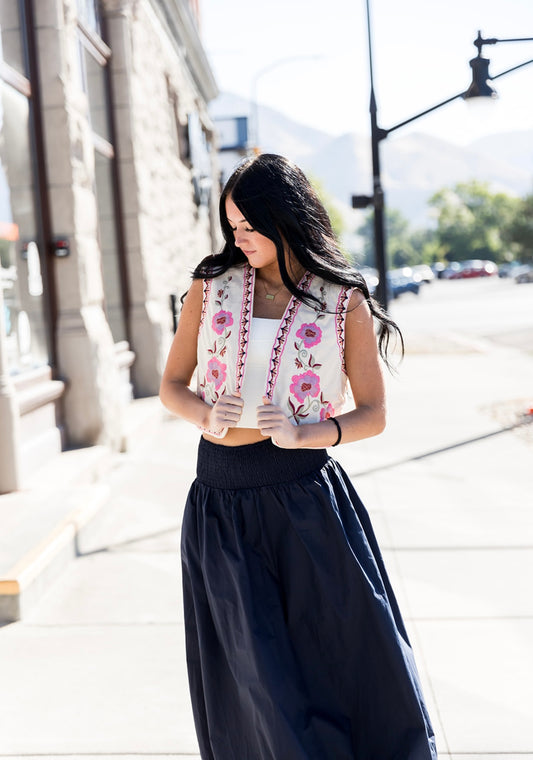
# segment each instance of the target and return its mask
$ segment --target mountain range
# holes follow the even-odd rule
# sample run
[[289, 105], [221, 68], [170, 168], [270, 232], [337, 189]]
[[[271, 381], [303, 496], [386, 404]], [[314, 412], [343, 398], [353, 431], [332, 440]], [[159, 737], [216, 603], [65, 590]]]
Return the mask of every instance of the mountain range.
[[[492, 191], [521, 196], [533, 192], [533, 130], [484, 136], [463, 147], [420, 132], [390, 137], [381, 143], [381, 178], [388, 206], [399, 210], [413, 227], [435, 226], [427, 202], [434, 193], [444, 187], [475, 179], [488, 182]], [[351, 210], [351, 194], [371, 194], [372, 182], [370, 137], [351, 133], [335, 136], [300, 123], [269, 107], [258, 104], [259, 143], [262, 151], [282, 154], [294, 161], [306, 172], [318, 179], [346, 216], [361, 214]], [[222, 93], [209, 107], [213, 119], [249, 115], [251, 108], [249, 100], [230, 93]]]

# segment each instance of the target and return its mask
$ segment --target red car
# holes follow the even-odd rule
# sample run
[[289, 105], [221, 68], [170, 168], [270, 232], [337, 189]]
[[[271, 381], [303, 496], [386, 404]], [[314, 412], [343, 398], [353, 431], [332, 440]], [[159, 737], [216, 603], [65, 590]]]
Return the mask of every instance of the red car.
[[449, 279], [457, 279], [492, 276], [498, 274], [498, 267], [494, 262], [486, 260], [468, 260], [463, 262], [462, 261], [460, 268], [449, 276]]

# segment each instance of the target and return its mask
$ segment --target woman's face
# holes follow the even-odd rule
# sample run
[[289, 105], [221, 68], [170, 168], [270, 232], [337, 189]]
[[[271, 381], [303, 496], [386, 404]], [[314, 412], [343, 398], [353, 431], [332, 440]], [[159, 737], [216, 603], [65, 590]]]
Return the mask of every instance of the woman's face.
[[251, 266], [258, 269], [277, 263], [277, 252], [275, 244], [268, 238], [252, 229], [237, 206], [233, 202], [231, 196], [228, 196], [225, 204], [227, 220], [234, 234], [235, 245], [243, 252]]

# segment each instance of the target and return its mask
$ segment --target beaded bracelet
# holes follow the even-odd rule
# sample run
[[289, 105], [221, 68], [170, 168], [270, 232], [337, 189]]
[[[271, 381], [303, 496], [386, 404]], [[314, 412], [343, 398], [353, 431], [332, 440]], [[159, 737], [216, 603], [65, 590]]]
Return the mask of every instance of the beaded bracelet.
[[337, 419], [333, 417], [329, 417], [328, 419], [334, 423], [337, 429], [338, 433], [337, 439], [336, 440], [332, 445], [332, 446], [336, 446], [341, 442], [342, 434], [342, 430], [340, 424]]
[[202, 433], [208, 434], [213, 437], [220, 439], [225, 437], [228, 431], [228, 427], [224, 427], [219, 431], [215, 431], [204, 428], [200, 426], [197, 426]]

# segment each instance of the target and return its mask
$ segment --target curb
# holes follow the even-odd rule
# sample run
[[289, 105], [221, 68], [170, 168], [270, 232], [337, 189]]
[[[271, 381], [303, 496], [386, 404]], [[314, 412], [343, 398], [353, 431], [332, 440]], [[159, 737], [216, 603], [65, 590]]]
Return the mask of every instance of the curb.
[[[26, 489], [0, 497], [0, 505], [4, 515], [12, 515], [15, 519], [4, 526], [4, 535], [0, 535], [0, 552], [3, 544], [6, 554], [12, 558], [0, 564], [0, 626], [22, 620], [40, 601], [45, 593], [78, 554], [78, 545], [81, 534], [92, 523], [109, 501], [111, 490], [107, 477], [113, 469], [120, 466], [121, 455], [104, 445], [95, 445], [87, 448], [62, 452], [36, 473]], [[127, 409], [124, 442], [124, 451], [132, 451], [160, 423], [163, 407], [156, 397], [133, 401]], [[0, 513], [0, 529], [3, 518]]]
[[96, 516], [108, 501], [110, 489], [106, 483], [79, 487], [65, 495], [67, 513], [51, 531], [8, 570], [0, 579], [0, 625], [20, 621], [40, 599], [51, 584], [59, 577], [66, 566], [77, 554], [78, 535]]

